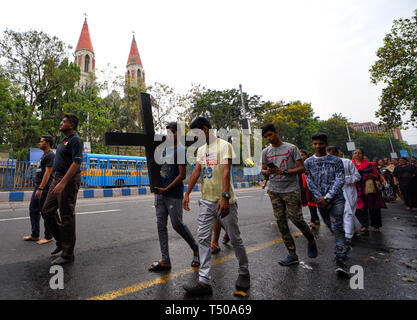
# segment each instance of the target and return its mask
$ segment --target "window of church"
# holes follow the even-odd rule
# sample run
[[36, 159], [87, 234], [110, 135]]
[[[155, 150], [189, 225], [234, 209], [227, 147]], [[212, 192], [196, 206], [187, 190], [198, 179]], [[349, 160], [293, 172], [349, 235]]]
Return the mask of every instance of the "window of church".
[[85, 56], [85, 61], [84, 72], [88, 73], [89, 71], [90, 60], [90, 56], [88, 55]]
[[137, 71], [137, 77], [138, 79], [141, 78], [141, 72], [139, 68]]

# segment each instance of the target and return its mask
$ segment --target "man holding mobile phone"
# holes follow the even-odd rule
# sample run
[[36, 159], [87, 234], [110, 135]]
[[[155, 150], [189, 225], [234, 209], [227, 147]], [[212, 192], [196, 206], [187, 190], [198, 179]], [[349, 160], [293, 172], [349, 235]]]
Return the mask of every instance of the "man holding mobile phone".
[[299, 262], [294, 241], [289, 230], [287, 218], [289, 218], [308, 240], [308, 256], [311, 258], [316, 258], [318, 254], [315, 239], [308, 225], [304, 220], [302, 213], [301, 198], [297, 175], [304, 171], [303, 161], [300, 153], [297, 147], [281, 140], [278, 132], [273, 124], [267, 124], [262, 127], [262, 135], [271, 144], [262, 151], [262, 174], [269, 175], [269, 185], [268, 194], [270, 197], [274, 213], [280, 233], [289, 253], [287, 257], [278, 262], [285, 267]]

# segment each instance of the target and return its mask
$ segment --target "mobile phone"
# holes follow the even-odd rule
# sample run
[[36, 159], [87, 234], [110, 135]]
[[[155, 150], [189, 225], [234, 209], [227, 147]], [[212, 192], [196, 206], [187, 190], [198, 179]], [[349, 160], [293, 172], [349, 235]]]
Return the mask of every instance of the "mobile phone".
[[268, 168], [273, 169], [277, 168], [274, 163], [270, 162], [272, 163], [268, 163], [267, 166]]

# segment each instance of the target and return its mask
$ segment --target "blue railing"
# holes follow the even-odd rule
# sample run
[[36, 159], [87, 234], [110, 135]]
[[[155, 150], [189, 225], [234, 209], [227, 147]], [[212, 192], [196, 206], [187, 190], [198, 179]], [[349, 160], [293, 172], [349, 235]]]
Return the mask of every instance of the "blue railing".
[[[144, 186], [149, 186], [149, 178], [145, 161], [141, 166], [137, 167], [136, 170], [116, 170], [109, 174], [112, 170], [98, 169], [92, 169], [86, 168], [85, 164], [81, 167], [82, 173], [82, 188], [113, 187]], [[12, 159], [0, 160], [0, 191], [5, 191], [28, 190], [33, 189], [35, 185], [35, 178], [38, 162], [18, 161]], [[248, 170], [254, 170], [254, 168], [247, 168], [240, 166], [232, 166], [232, 175], [233, 183], [247, 182], [254, 184], [260, 182], [262, 178], [259, 172], [254, 171], [250, 173]], [[189, 177], [194, 166], [187, 166], [187, 179], [183, 182], [188, 183]]]

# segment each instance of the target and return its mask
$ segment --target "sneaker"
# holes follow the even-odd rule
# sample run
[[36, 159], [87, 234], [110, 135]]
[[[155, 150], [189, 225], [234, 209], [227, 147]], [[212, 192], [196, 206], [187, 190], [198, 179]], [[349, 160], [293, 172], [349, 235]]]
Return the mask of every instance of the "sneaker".
[[316, 258], [318, 254], [317, 246], [315, 241], [312, 241], [308, 243], [308, 254], [309, 258]]
[[335, 263], [336, 267], [335, 271], [338, 276], [346, 278], [350, 278], [350, 274], [348, 270], [348, 268], [345, 262], [341, 259], [335, 258]]
[[212, 295], [212, 289], [211, 285], [203, 285], [198, 282], [197, 284], [193, 285], [189, 284], [183, 285], [184, 290], [187, 291], [188, 294], [193, 295]]
[[299, 263], [298, 256], [292, 256], [288, 255], [286, 258], [279, 261], [279, 264], [283, 266], [288, 266], [293, 264], [297, 264]]
[[250, 276], [249, 274], [247, 275], [239, 275], [237, 279], [235, 284], [236, 288], [236, 289], [240, 290], [244, 290], [244, 291], [249, 289], [250, 287]]
[[220, 252], [220, 247], [218, 245], [212, 244], [210, 249], [211, 253], [212, 254], [216, 254]]

